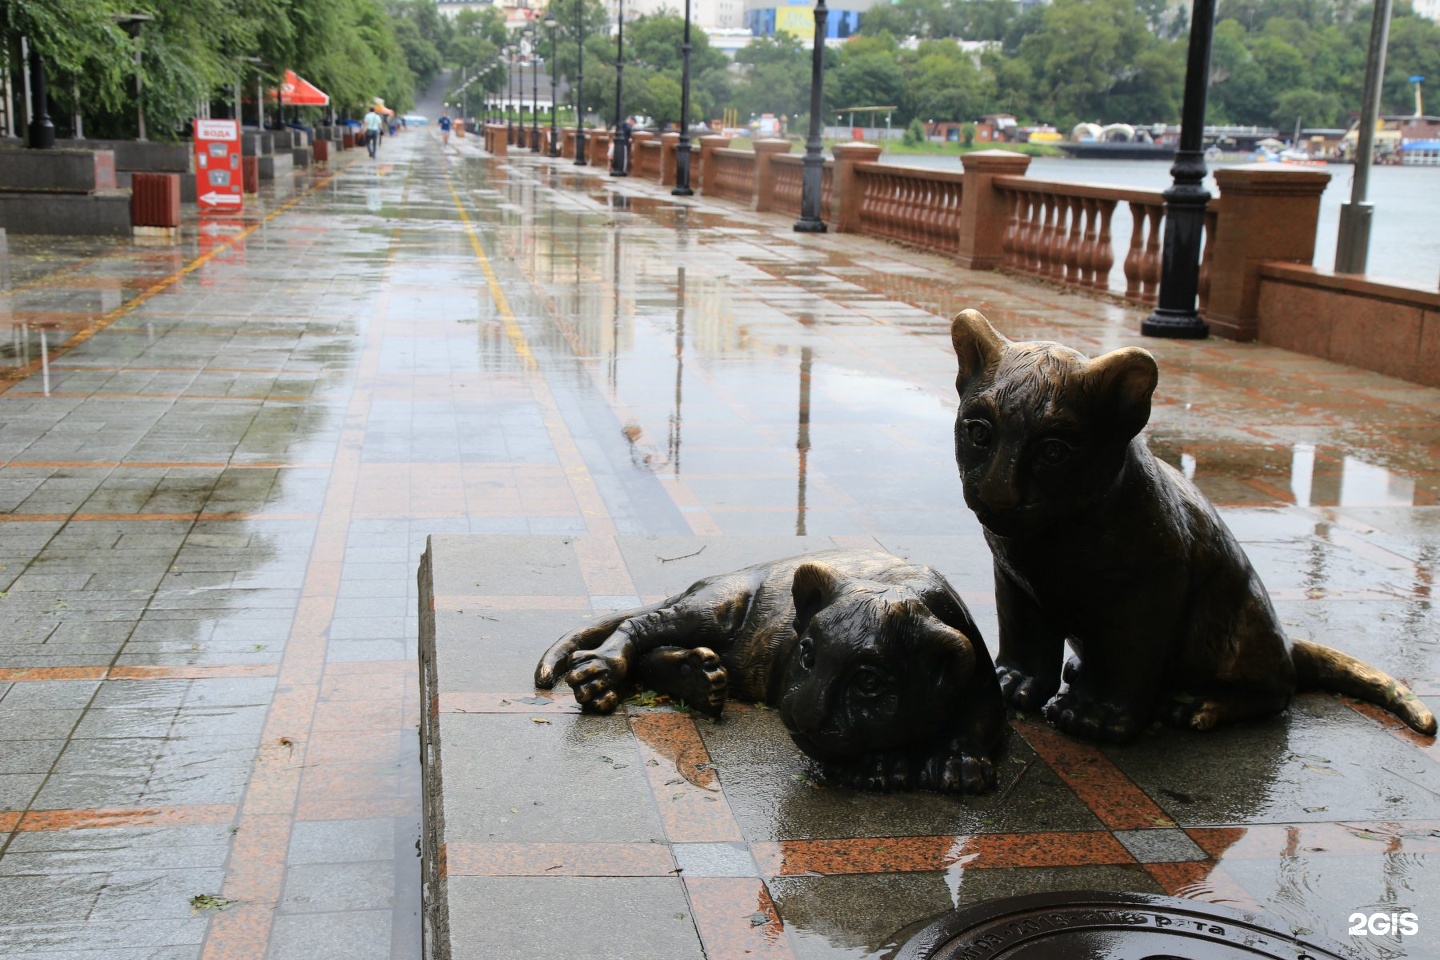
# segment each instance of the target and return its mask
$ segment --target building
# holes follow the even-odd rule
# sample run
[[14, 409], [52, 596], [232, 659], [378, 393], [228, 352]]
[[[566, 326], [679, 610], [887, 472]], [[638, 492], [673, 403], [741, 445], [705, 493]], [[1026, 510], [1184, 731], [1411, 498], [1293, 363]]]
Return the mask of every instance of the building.
[[436, 7], [442, 15], [453, 19], [462, 11], [468, 9], [480, 10], [494, 5], [493, 0], [437, 0]]
[[[692, 26], [702, 30], [733, 30], [744, 26], [744, 0], [690, 0]], [[624, 0], [624, 13], [627, 22], [640, 17], [665, 13], [684, 16], [684, 0]], [[606, 0], [607, 9], [612, 19], [618, 15], [618, 0]]]
[[[801, 40], [812, 40], [814, 32], [814, 0], [745, 0], [744, 25], [756, 36], [772, 36], [778, 33], [788, 33]], [[890, 0], [838, 0], [828, 4], [827, 40], [846, 40], [857, 33], [863, 11]]]

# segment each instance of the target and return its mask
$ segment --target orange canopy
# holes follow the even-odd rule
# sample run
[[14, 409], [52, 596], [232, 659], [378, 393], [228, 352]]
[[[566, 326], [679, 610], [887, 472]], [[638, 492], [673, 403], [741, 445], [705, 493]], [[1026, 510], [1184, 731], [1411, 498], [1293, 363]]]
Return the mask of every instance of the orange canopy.
[[287, 69], [283, 81], [278, 90], [272, 88], [267, 95], [269, 100], [276, 100], [278, 95], [283, 105], [296, 106], [327, 106], [330, 102], [329, 96], [309, 82]]

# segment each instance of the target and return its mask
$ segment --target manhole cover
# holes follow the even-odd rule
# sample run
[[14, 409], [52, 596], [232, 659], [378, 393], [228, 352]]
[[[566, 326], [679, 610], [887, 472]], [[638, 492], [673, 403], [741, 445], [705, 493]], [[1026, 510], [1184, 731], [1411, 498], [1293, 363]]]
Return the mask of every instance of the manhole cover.
[[1299, 938], [1270, 919], [1195, 901], [1154, 895], [1099, 892], [1067, 892], [1006, 898], [959, 909], [927, 927], [905, 944], [895, 960], [1116, 960], [1355, 960], [1359, 955], [1345, 946], [1311, 937]]

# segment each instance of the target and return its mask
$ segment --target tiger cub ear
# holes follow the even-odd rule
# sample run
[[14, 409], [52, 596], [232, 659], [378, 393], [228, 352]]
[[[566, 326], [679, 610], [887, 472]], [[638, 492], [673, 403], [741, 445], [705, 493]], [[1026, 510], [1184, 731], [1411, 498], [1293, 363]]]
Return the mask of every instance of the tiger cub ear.
[[998, 363], [1005, 346], [1009, 341], [995, 330], [986, 318], [977, 310], [967, 309], [962, 311], [953, 318], [951, 328], [952, 344], [957, 354], [958, 368], [956, 383], [957, 392], [963, 397], [971, 383], [993, 369]]
[[917, 620], [917, 631], [914, 635], [916, 645], [926, 648], [926, 652], [933, 654], [937, 663], [947, 663], [953, 672], [953, 681], [958, 684], [966, 684], [974, 673], [976, 659], [973, 642], [966, 634], [952, 627], [933, 615], [928, 613]]
[[1158, 366], [1153, 356], [1146, 350], [1136, 347], [1126, 347], [1103, 355], [1087, 362], [1084, 374], [1087, 383], [1092, 386], [1102, 405], [1114, 418], [1115, 426], [1127, 441], [1139, 433], [1148, 422], [1151, 411], [1151, 399], [1158, 382]]
[[846, 576], [831, 565], [817, 561], [806, 561], [796, 568], [792, 583], [792, 597], [796, 611], [794, 628], [797, 635], [802, 634], [815, 614], [833, 601], [841, 591]]

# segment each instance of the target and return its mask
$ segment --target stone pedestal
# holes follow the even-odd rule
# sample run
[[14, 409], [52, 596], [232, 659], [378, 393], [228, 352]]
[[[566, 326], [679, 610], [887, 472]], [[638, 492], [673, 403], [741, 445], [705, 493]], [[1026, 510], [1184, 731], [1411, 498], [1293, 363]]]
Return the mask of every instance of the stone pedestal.
[[[692, 187], [698, 188], [697, 192], [707, 195], [713, 195], [715, 184], [714, 176], [715, 170], [715, 164], [710, 159], [715, 150], [728, 147], [731, 141], [730, 137], [719, 135], [708, 135], [698, 138], [699, 152], [701, 163], [701, 181], [698, 185], [695, 181], [694, 172], [692, 167]], [[692, 140], [692, 150], [695, 145]]]
[[661, 157], [660, 184], [664, 186], [674, 186], [676, 182], [676, 164], [677, 148], [681, 135], [677, 132], [668, 132], [661, 135]]
[[776, 178], [776, 173], [772, 159], [776, 154], [787, 154], [791, 152], [793, 145], [789, 140], [774, 138], [755, 140], [753, 147], [756, 157], [756, 211], [761, 212], [773, 209]]
[[1215, 335], [1243, 341], [1254, 339], [1257, 331], [1261, 265], [1265, 260], [1309, 264], [1313, 261], [1320, 198], [1331, 177], [1328, 172], [1275, 164], [1254, 164], [1235, 167], [1220, 167], [1214, 172], [1220, 193], [1213, 238], [1206, 238], [1211, 251], [1206, 319]]
[[849, 232], [857, 229], [862, 196], [855, 176], [855, 164], [862, 162], [877, 162], [883, 151], [878, 145], [856, 141], [837, 145], [832, 148], [834, 159], [834, 179], [832, 225], [835, 232]]
[[993, 181], [999, 176], [1024, 176], [1029, 167], [1031, 157], [1003, 150], [986, 150], [967, 153], [961, 159], [965, 175], [962, 190], [959, 247], [956, 259], [960, 266], [981, 271], [998, 268], [1004, 261], [1003, 245], [1009, 213], [1005, 199], [994, 187]]

